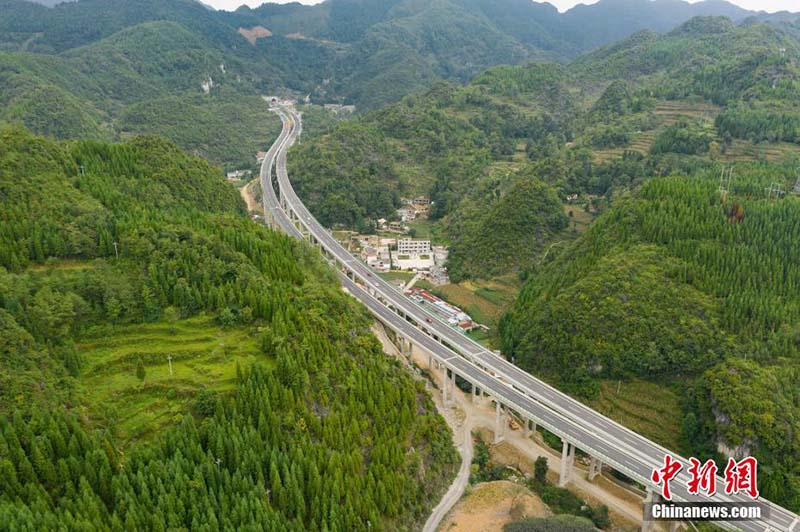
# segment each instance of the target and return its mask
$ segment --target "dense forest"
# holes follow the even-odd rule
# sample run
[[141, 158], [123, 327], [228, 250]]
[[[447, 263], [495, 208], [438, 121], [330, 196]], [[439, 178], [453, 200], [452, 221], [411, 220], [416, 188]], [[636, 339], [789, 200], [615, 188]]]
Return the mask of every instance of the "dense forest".
[[673, 382], [689, 389], [685, 403], [684, 434], [689, 450], [712, 456], [719, 450], [731, 449], [733, 453], [752, 453], [760, 459], [761, 491], [765, 497], [793, 508], [800, 508], [800, 443], [797, 424], [800, 357], [800, 332], [795, 318], [800, 310], [800, 258], [796, 241], [800, 234], [800, 202], [795, 196], [769, 197], [765, 191], [774, 181], [789, 185], [785, 177], [794, 167], [763, 164], [740, 165], [730, 194], [720, 197], [718, 171], [712, 170], [689, 177], [674, 176], [652, 179], [635, 192], [616, 199], [610, 209], [583, 235], [554, 258], [533, 269], [512, 310], [501, 321], [504, 354], [582, 398], [598, 394], [597, 380], [641, 378], [661, 382]]
[[[19, 127], [0, 130], [0, 344], [3, 354], [0, 364], [0, 516], [11, 529], [49, 529], [65, 526], [78, 529], [255, 528], [269, 530], [329, 530], [410, 529], [423, 519], [454, 471], [457, 456], [450, 443], [450, 433], [425, 392], [397, 363], [386, 357], [369, 329], [370, 319], [337, 286], [337, 282], [309, 248], [253, 224], [244, 216], [241, 200], [214, 167], [155, 137], [137, 137], [122, 145], [88, 141], [61, 143], [34, 136]], [[184, 349], [173, 347], [176, 377], [158, 377], [165, 361], [148, 354], [144, 343], [130, 344], [128, 332], [164, 324], [170, 336], [180, 338], [204, 315], [221, 331], [239, 331], [252, 347], [251, 364], [239, 365], [224, 384], [191, 369], [195, 363]], [[171, 420], [135, 434], [123, 432], [124, 419], [142, 415], [142, 400], [153, 398], [182, 406]], [[116, 408], [96, 403], [91, 381], [110, 387]], [[101, 338], [122, 354], [112, 361], [91, 346], [91, 338]], [[227, 350], [210, 358], [217, 368], [229, 363]]]
[[[0, 121], [21, 122], [33, 132], [63, 139], [86, 139], [111, 140], [128, 138], [131, 134], [150, 133], [165, 135], [185, 149], [228, 167], [249, 167], [255, 165], [255, 154], [277, 132], [278, 120], [269, 113], [260, 95], [271, 88], [265, 80], [278, 77], [275, 68], [237, 56], [207, 32], [199, 36], [177, 21], [160, 20], [144, 22], [58, 54], [44, 53], [0, 52], [0, 104]], [[45, 27], [44, 36], [55, 38]], [[70, 33], [70, 38], [78, 37], [79, 33]]]
[[[464, 82], [495, 64], [518, 64], [533, 60], [568, 61], [578, 55], [643, 30], [667, 31], [696, 15], [722, 15], [737, 21], [763, 19], [786, 32], [798, 31], [790, 20], [778, 19], [719, 3], [627, 2], [602, 1], [561, 14], [551, 5], [517, 1], [452, 0], [421, 3], [408, 0], [331, 0], [315, 6], [266, 4], [258, 8], [242, 7], [233, 12], [214, 11], [193, 0], [84, 0], [47, 7], [23, 0], [2, 0], [0, 26], [0, 120], [19, 120], [36, 133], [72, 138], [118, 139], [133, 124], [140, 133], [147, 123], [128, 123], [118, 115], [124, 106], [157, 100], [162, 120], [146, 133], [172, 133], [161, 124], [170, 118], [176, 124], [189, 123], [195, 115], [204, 119], [193, 135], [175, 135], [180, 146], [228, 166], [242, 166], [244, 147], [250, 156], [255, 146], [248, 138], [225, 147], [216, 144], [219, 131], [249, 130], [266, 120], [245, 98], [278, 93], [320, 102], [354, 103], [361, 109], [375, 109], [443, 80]], [[746, 115], [731, 122], [731, 134], [752, 135], [747, 126], [737, 122], [752, 120]], [[758, 108], [759, 120], [775, 120], [773, 108]], [[617, 23], [601, 29], [594, 22], [599, 19], [613, 20]], [[202, 103], [197, 101], [209, 79], [212, 85]], [[261, 38], [247, 37], [254, 28]], [[251, 112], [230, 112], [231, 106]], [[140, 108], [138, 116], [152, 113]], [[774, 71], [764, 71], [772, 81]]]

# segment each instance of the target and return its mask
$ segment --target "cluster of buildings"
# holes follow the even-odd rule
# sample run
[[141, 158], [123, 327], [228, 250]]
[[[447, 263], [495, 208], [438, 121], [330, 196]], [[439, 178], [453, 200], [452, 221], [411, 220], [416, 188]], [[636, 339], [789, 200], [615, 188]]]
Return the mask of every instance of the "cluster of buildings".
[[353, 114], [356, 109], [354, 105], [330, 104], [324, 104], [324, 109], [329, 112], [335, 115], [346, 114]]
[[450, 304], [425, 290], [415, 287], [406, 291], [407, 296], [419, 304], [431, 310], [448, 322], [451, 326], [456, 327], [466, 332], [481, 326], [474, 322], [471, 317], [460, 309], [460, 308]]
[[405, 198], [401, 200], [403, 205], [397, 211], [398, 220], [392, 221], [388, 221], [383, 218], [377, 220], [379, 230], [404, 234], [409, 232], [409, 228], [406, 224], [413, 221], [427, 218], [431, 203], [429, 198], [421, 196], [413, 199]]
[[236, 171], [227, 172], [226, 176], [228, 181], [237, 181], [242, 180], [248, 178], [252, 175], [252, 170], [234, 170]]
[[400, 221], [406, 223], [419, 219], [423, 219], [427, 218], [431, 203], [429, 198], [420, 196], [420, 197], [410, 199], [402, 198], [403, 205], [397, 212]]
[[432, 246], [430, 240], [385, 237], [370, 235], [358, 235], [353, 238], [361, 249], [361, 259], [368, 265], [378, 271], [385, 272], [392, 270], [414, 271], [422, 274], [432, 282], [437, 285], [449, 283], [445, 265], [449, 250], [444, 246]]

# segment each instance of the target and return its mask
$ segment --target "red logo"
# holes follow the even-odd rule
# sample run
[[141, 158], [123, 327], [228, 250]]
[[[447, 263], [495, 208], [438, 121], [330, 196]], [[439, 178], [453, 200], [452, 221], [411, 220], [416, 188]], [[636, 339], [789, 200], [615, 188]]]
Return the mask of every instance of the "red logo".
[[675, 461], [672, 455], [666, 454], [664, 461], [664, 466], [659, 469], [654, 469], [651, 476], [652, 481], [657, 484], [662, 484], [662, 497], [667, 500], [671, 500], [672, 498], [670, 487], [670, 481], [679, 473], [683, 466], [679, 462]]
[[716, 494], [716, 474], [718, 469], [713, 460], [709, 460], [702, 464], [697, 458], [690, 458], [691, 465], [688, 470], [690, 477], [688, 484], [688, 491], [690, 494], [697, 495], [702, 491], [709, 496]]
[[[759, 494], [757, 487], [757, 459], [753, 457], [748, 457], [738, 461], [730, 457], [724, 471], [724, 493], [730, 495], [743, 493], [754, 499], [758, 498]], [[689, 477], [687, 484], [688, 494], [712, 496], [717, 492], [717, 476], [718, 468], [713, 460], [708, 460], [704, 463], [693, 457], [689, 459], [690, 465], [687, 470]], [[652, 471], [651, 480], [656, 484], [661, 486], [661, 494], [663, 499], [671, 501], [672, 497], [670, 482], [675, 479], [684, 466], [671, 455], [667, 454], [664, 458], [663, 466]]]
[[725, 478], [725, 493], [730, 495], [742, 492], [746, 493], [749, 497], [754, 499], [758, 497], [759, 493], [757, 487], [757, 459], [753, 457], [747, 457], [738, 462], [732, 458], [730, 458], [724, 472]]

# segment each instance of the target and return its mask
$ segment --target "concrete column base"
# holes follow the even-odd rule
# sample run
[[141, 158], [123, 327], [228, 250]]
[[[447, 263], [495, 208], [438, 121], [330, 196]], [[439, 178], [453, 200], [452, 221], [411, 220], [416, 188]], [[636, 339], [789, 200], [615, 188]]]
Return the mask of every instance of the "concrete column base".
[[602, 461], [595, 457], [591, 457], [588, 474], [588, 480], [591, 481], [595, 478], [602, 473], [602, 468], [603, 466]]
[[574, 454], [575, 450], [574, 446], [565, 440], [563, 440], [562, 454], [561, 458], [559, 480], [558, 487], [565, 487], [571, 478], [574, 462]]
[[493, 443], [497, 444], [503, 441], [505, 433], [504, 428], [504, 416], [502, 412], [502, 407], [499, 401], [496, 401], [496, 410], [495, 423], [494, 438]]

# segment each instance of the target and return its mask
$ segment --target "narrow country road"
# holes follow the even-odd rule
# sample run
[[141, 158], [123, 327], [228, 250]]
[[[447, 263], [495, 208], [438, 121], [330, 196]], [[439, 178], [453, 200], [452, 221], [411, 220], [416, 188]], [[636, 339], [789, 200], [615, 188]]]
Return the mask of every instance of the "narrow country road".
[[[469, 481], [473, 456], [473, 445], [472, 432], [474, 427], [469, 411], [465, 409], [464, 399], [461, 394], [455, 394], [455, 401], [464, 413], [464, 419], [460, 420], [453, 409], [443, 404], [440, 393], [431, 393], [432, 399], [437, 409], [452, 430], [454, 443], [457, 447], [462, 461], [457, 475], [437, 506], [432, 511], [423, 528], [423, 532], [435, 532], [448, 513], [462, 497]], [[382, 344], [384, 352], [399, 359], [404, 365], [409, 366], [408, 359], [398, 351], [381, 326], [376, 323], [371, 329]], [[429, 387], [429, 381], [422, 379]], [[412, 369], [411, 374], [415, 375]]]
[[468, 413], [459, 429], [460, 434], [457, 434], [454, 427], [454, 439], [461, 439], [461, 443], [457, 444], [462, 460], [461, 466], [457, 475], [450, 487], [439, 503], [433, 510], [423, 528], [423, 532], [435, 532], [444, 518], [463, 495], [469, 481], [473, 456], [472, 425]]

